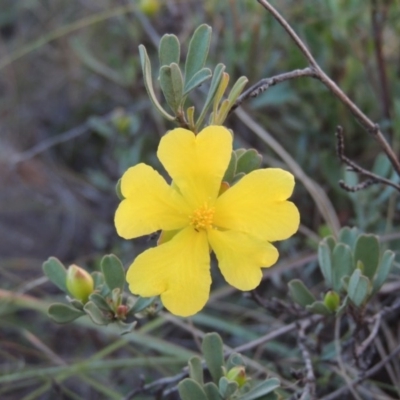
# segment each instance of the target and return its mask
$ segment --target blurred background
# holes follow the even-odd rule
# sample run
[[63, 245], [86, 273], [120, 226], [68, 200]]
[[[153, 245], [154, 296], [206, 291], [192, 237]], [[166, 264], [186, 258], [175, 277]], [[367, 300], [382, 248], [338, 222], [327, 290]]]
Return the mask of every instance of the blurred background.
[[[89, 322], [62, 326], [51, 323], [43, 311], [45, 303], [38, 303], [36, 312], [10, 302], [5, 293], [13, 292], [39, 299], [56, 299], [60, 292], [43, 278], [41, 264], [50, 256], [56, 256], [66, 265], [73, 263], [95, 271], [103, 255], [113, 252], [128, 264], [141, 249], [150, 246], [148, 237], [130, 243], [118, 237], [112, 219], [118, 202], [114, 189], [117, 180], [128, 167], [142, 161], [159, 168], [155, 153], [159, 138], [174, 125], [162, 119], [150, 104], [143, 82], [138, 51], [138, 44], [144, 44], [152, 61], [156, 91], [157, 57], [157, 45], [162, 34], [173, 33], [179, 37], [184, 55], [191, 35], [198, 25], [205, 22], [214, 29], [207, 67], [223, 62], [233, 82], [242, 75], [248, 76], [250, 86], [263, 78], [307, 66], [306, 60], [277, 22], [254, 0], [0, 0], [0, 288], [5, 291], [0, 298], [0, 373], [12, 377], [0, 382], [0, 397], [6, 399], [81, 399], [120, 398], [144, 381], [170, 375], [180, 370], [195, 347], [190, 332], [160, 318], [150, 319], [133, 339], [120, 339], [117, 329], [93, 327]], [[343, 225], [356, 225], [368, 232], [391, 235], [398, 220], [397, 197], [390, 188], [375, 187], [353, 195], [343, 191], [337, 183], [345, 174], [336, 155], [335, 129], [340, 123], [344, 128], [347, 155], [364, 166], [390, 177], [391, 169], [375, 142], [363, 131], [350, 114], [319, 81], [303, 78], [272, 87], [265, 93], [244, 103], [242, 108], [276, 140], [331, 202], [334, 212], [332, 219]], [[307, 44], [321, 66], [372, 120], [376, 121], [398, 151], [400, 126], [400, 9], [397, 1], [331, 0], [284, 0], [273, 2]], [[333, 229], [319, 211], [322, 204], [311, 195], [303, 180], [299, 180], [293, 199], [300, 209], [303, 224], [300, 233], [280, 245], [281, 265], [259, 289], [262, 296], [284, 298], [287, 291], [286, 282], [291, 278], [300, 277], [314, 285], [320, 279], [316, 266], [315, 250], [319, 239]], [[216, 276], [216, 296], [196, 322], [203, 331], [219, 330], [231, 346], [258, 336], [273, 319], [255, 311], [251, 299], [228, 289], [220, 277]], [[233, 113], [225, 124], [235, 132], [235, 147], [254, 147], [264, 156], [264, 166], [275, 165], [290, 169], [264, 139], [256, 136], [247, 122]], [[272, 348], [267, 355], [270, 363], [278, 358], [280, 363], [291, 358], [290, 341]], [[192, 101], [202, 105], [205, 91], [200, 87]], [[395, 236], [391, 242], [392, 250], [400, 244]], [[93, 362], [89, 371], [84, 361], [89, 357]], [[292, 260], [303, 260], [301, 269]], [[351, 183], [356, 183], [356, 176], [347, 176]], [[171, 348], [178, 356], [172, 359]], [[37, 378], [42, 373], [50, 378]]]

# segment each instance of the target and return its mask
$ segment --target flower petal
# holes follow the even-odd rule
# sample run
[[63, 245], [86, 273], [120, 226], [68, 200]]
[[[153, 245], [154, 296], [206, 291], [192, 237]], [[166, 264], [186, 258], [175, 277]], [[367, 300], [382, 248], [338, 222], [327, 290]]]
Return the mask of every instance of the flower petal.
[[190, 203], [192, 207], [197, 207], [205, 202], [214, 203], [219, 191], [222, 179], [230, 161], [232, 148], [232, 135], [227, 129], [221, 126], [210, 126], [203, 129], [196, 137], [192, 131], [181, 128], [174, 129], [168, 133], [161, 139], [158, 151], [158, 157], [186, 200]]
[[297, 231], [300, 220], [298, 209], [293, 203], [285, 201], [292, 193], [294, 185], [294, 178], [292, 174], [281, 169], [269, 168], [254, 171], [245, 176], [236, 184], [223, 193], [217, 200], [215, 207], [214, 224], [221, 228], [243, 232], [267, 241], [285, 240]]
[[273, 265], [278, 260], [278, 251], [273, 245], [269, 243], [240, 232], [230, 231], [220, 231], [215, 229], [208, 232], [208, 236], [211, 246], [217, 257], [220, 269], [226, 281], [231, 285], [241, 290], [246, 291], [251, 290], [258, 286], [262, 278], [261, 268]]
[[152, 233], [161, 229], [169, 230], [180, 229], [189, 224], [188, 216], [190, 212], [187, 204], [179, 193], [168, 185], [161, 175], [148, 165], [142, 163], [128, 169], [122, 177], [121, 184], [121, 192], [125, 198], [120, 204], [116, 211], [115, 218], [115, 224], [118, 234], [124, 238], [129, 239]]
[[200, 311], [208, 300], [211, 282], [209, 248], [205, 231], [196, 232], [193, 228], [189, 227], [184, 229], [166, 243], [146, 251], [138, 256], [130, 267], [127, 273], [127, 280], [132, 293], [145, 297], [160, 295], [164, 305], [171, 313], [181, 316], [188, 316]]

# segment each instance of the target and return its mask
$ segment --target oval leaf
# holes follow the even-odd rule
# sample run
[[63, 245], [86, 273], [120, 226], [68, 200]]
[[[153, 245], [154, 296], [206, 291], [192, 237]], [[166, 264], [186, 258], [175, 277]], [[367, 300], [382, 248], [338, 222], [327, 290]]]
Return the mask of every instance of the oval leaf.
[[49, 279], [53, 283], [64, 292], [67, 292], [66, 283], [67, 270], [64, 266], [58, 259], [54, 257], [50, 257], [48, 260], [43, 263], [42, 268], [45, 274]]
[[238, 383], [234, 381], [230, 381], [225, 377], [224, 376], [220, 378], [219, 383], [219, 390], [224, 399], [229, 399], [238, 389]]
[[56, 322], [62, 324], [71, 322], [80, 317], [86, 314], [85, 313], [67, 305], [61, 303], [57, 303], [51, 305], [48, 310], [48, 314], [51, 319]]
[[355, 246], [354, 258], [355, 262], [361, 261], [364, 266], [363, 274], [371, 280], [374, 278], [374, 277], [378, 267], [380, 255], [380, 247], [377, 235], [360, 235], [357, 240]]
[[203, 68], [194, 75], [190, 81], [185, 83], [185, 85], [183, 95], [187, 94], [194, 89], [199, 86], [204, 82], [209, 79], [212, 75], [211, 70], [208, 68]]
[[332, 314], [330, 310], [327, 307], [322, 301], [317, 301], [307, 306], [306, 307], [307, 310], [316, 314], [325, 315], [323, 316], [328, 316]]
[[190, 41], [189, 45], [188, 52], [185, 64], [185, 86], [193, 77], [196, 73], [202, 69], [206, 61], [208, 54], [211, 38], [211, 27], [205, 24], [201, 24], [195, 31]]
[[179, 64], [180, 56], [180, 44], [178, 39], [176, 35], [170, 34], [165, 34], [161, 39], [159, 45], [159, 55], [160, 67], [174, 63]]
[[237, 166], [236, 173], [242, 172], [246, 174], [250, 172], [259, 168], [261, 164], [262, 160], [262, 156], [254, 149], [249, 149], [238, 158], [237, 162]]
[[221, 337], [216, 333], [209, 333], [204, 336], [202, 344], [202, 350], [206, 363], [214, 382], [219, 382], [219, 379], [223, 376], [222, 368], [224, 365], [223, 347], [223, 343]]
[[98, 325], [107, 325], [110, 321], [110, 319], [91, 301], [90, 301], [85, 304], [84, 309], [85, 311], [93, 322]]
[[208, 400], [206, 395], [200, 384], [193, 380], [194, 379], [186, 378], [178, 384], [178, 388], [179, 394], [182, 400]]
[[353, 256], [350, 247], [347, 245], [342, 243], [338, 243], [335, 247], [332, 254], [332, 273], [333, 289], [338, 293], [342, 287], [342, 282], [341, 280], [344, 276], [352, 274], [354, 267]]
[[181, 104], [183, 95], [183, 80], [181, 72], [177, 64], [173, 63], [169, 66], [165, 66], [161, 67], [160, 72], [160, 83], [163, 93], [168, 104], [174, 113], [177, 114]]
[[300, 305], [304, 307], [313, 303], [317, 300], [315, 298], [313, 295], [304, 284], [301, 280], [297, 279], [292, 280], [288, 283], [290, 294], [294, 301]]
[[333, 286], [332, 271], [331, 250], [329, 245], [326, 240], [321, 241], [318, 248], [318, 257], [320, 269], [324, 277], [328, 287], [332, 288]]
[[272, 392], [280, 386], [280, 381], [276, 378], [272, 378], [262, 382], [254, 387], [248, 392], [244, 395], [239, 398], [242, 400], [255, 400], [262, 396], [264, 396]]
[[111, 254], [103, 257], [101, 261], [101, 269], [103, 273], [106, 284], [111, 291], [117, 288], [122, 292], [124, 287], [125, 281], [125, 271], [121, 262], [116, 255]]
[[171, 121], [175, 121], [175, 117], [167, 113], [159, 103], [157, 99], [153, 88], [152, 79], [151, 67], [150, 60], [147, 54], [147, 52], [144, 46], [140, 44], [139, 48], [139, 52], [141, 63], [144, 79], [144, 83], [149, 96], [153, 104], [162, 115], [167, 119]]
[[348, 294], [351, 301], [358, 307], [362, 305], [366, 299], [368, 295], [370, 285], [370, 281], [366, 277], [362, 275], [360, 270], [356, 269], [351, 276], [349, 281], [348, 290]]
[[204, 381], [203, 380], [203, 370], [202, 363], [200, 358], [196, 356], [195, 356], [190, 359], [188, 363], [189, 367], [189, 374], [190, 378], [194, 380], [200, 384], [201, 385], [203, 385]]
[[376, 274], [376, 277], [373, 283], [373, 293], [376, 293], [381, 287], [386, 280], [389, 274], [394, 261], [395, 256], [394, 252], [390, 250], [386, 250], [383, 255], [382, 260], [378, 268], [378, 270]]
[[209, 382], [203, 386], [203, 388], [207, 396], [208, 400], [223, 400], [222, 396], [220, 395], [219, 390], [215, 383], [211, 382]]

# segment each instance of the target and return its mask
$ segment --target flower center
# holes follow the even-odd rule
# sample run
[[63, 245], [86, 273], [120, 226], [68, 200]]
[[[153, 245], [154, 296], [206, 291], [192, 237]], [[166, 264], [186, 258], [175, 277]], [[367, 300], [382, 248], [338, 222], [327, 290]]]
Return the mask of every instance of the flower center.
[[210, 229], [212, 226], [215, 209], [214, 207], [209, 207], [206, 202], [204, 205], [196, 209], [191, 216], [189, 216], [190, 223], [194, 228], [196, 230], [206, 229]]

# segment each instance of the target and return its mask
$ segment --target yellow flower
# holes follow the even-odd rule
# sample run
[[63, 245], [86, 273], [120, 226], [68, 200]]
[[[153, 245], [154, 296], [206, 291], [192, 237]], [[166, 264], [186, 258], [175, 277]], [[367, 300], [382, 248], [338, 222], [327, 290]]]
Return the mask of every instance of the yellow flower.
[[127, 273], [127, 280], [132, 293], [145, 297], [160, 295], [164, 306], [172, 313], [182, 316], [192, 315], [201, 310], [208, 300], [211, 282], [210, 269], [210, 247], [216, 255], [221, 272], [228, 283], [243, 291], [251, 290], [258, 286], [262, 278], [261, 268], [273, 265], [278, 260], [278, 251], [270, 242], [286, 239], [297, 231], [299, 224], [299, 214], [295, 205], [287, 200], [292, 193], [294, 185], [293, 175], [281, 169], [272, 168], [256, 170], [243, 177], [238, 183], [219, 195], [222, 179], [230, 161], [232, 149], [232, 134], [223, 126], [209, 126], [195, 136], [193, 132], [182, 128], [173, 129], [160, 140], [157, 156], [173, 180], [173, 185], [168, 185], [161, 175], [148, 165], [142, 163], [128, 169], [121, 178], [121, 190], [124, 197], [116, 212], [115, 223], [118, 234], [124, 238], [131, 239], [160, 230], [177, 232], [171, 239], [140, 254], [131, 265]]

